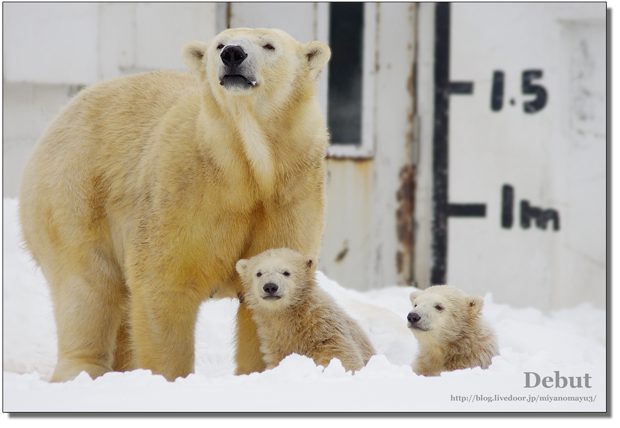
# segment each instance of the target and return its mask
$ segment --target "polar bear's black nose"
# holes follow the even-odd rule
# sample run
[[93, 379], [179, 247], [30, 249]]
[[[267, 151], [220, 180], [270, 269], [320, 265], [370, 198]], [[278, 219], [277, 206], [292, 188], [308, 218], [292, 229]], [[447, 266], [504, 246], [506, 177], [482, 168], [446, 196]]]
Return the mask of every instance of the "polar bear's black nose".
[[230, 67], [235, 66], [243, 62], [248, 55], [240, 46], [228, 46], [223, 49], [220, 56], [222, 61], [225, 65]]
[[263, 286], [263, 290], [267, 293], [269, 294], [273, 294], [277, 292], [278, 291], [278, 287], [276, 284], [272, 283], [268, 283]]
[[419, 321], [421, 317], [416, 313], [412, 312], [410, 312], [407, 317], [407, 319], [411, 324], [415, 323]]

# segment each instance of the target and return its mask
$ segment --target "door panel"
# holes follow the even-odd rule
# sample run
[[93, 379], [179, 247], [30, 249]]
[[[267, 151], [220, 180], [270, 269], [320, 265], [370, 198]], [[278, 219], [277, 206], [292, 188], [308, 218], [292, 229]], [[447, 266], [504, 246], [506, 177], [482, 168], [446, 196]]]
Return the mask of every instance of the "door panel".
[[[414, 90], [415, 27], [417, 6], [413, 4], [365, 4], [364, 5], [364, 75], [361, 94], [363, 114], [361, 135], [362, 145], [332, 145], [328, 151], [327, 168], [327, 189], [328, 205], [320, 268], [330, 278], [349, 288], [364, 290], [398, 284], [409, 284], [412, 278], [413, 239], [414, 145], [414, 123], [415, 119]], [[230, 26], [282, 28], [303, 43], [318, 40], [329, 44], [330, 3], [275, 4], [271, 3], [230, 3]], [[327, 103], [328, 68], [320, 75], [320, 100], [325, 113], [330, 109]]]

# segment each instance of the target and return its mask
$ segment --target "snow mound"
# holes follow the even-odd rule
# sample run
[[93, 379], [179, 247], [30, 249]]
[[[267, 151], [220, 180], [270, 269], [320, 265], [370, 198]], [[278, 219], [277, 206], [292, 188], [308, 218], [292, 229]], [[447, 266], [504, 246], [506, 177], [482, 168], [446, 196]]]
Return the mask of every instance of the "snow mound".
[[[4, 412], [70, 412], [74, 411], [161, 412], [418, 412], [520, 411], [535, 412], [600, 412], [606, 410], [606, 313], [588, 304], [545, 314], [533, 308], [519, 309], [494, 303], [490, 293], [485, 296], [484, 314], [497, 331], [500, 353], [487, 370], [476, 368], [456, 371], [429, 378], [415, 375], [410, 366], [418, 349], [416, 340], [405, 324], [411, 306], [408, 298], [412, 288], [393, 286], [366, 292], [345, 289], [319, 271], [316, 275], [317, 282], [365, 329], [377, 351], [365, 368], [353, 374], [345, 371], [340, 361], [334, 360], [326, 367], [317, 366], [307, 357], [294, 354], [285, 358], [279, 366], [263, 373], [234, 376], [234, 326], [238, 302], [230, 298], [201, 304], [196, 330], [196, 353], [195, 374], [171, 383], [147, 370], [107, 374], [95, 380], [83, 373], [73, 381], [60, 384], [48, 384], [57, 359], [56, 333], [50, 296], [44, 277], [20, 246], [17, 200], [4, 199], [4, 273]], [[543, 388], [524, 389], [526, 371], [542, 376], [591, 377], [591, 388]]]

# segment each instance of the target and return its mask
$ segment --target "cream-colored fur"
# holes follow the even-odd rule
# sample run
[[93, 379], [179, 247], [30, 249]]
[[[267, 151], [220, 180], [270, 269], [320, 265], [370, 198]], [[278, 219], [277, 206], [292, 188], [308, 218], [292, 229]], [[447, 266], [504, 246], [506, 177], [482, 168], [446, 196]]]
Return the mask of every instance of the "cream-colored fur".
[[418, 374], [430, 376], [437, 375], [444, 371], [480, 366], [485, 370], [491, 363], [492, 357], [498, 354], [498, 347], [493, 329], [482, 317], [480, 312], [484, 302], [482, 298], [477, 296], [467, 296], [460, 290], [452, 286], [442, 285], [411, 293], [410, 298], [413, 308], [408, 317], [408, 326], [419, 342], [420, 349], [417, 357], [413, 364], [413, 370]]
[[312, 358], [316, 364], [326, 366], [334, 358], [338, 358], [346, 370], [355, 371], [363, 368], [375, 351], [370, 341], [359, 325], [344, 312], [331, 297], [316, 284], [314, 273], [317, 266], [317, 258], [310, 256], [304, 256], [288, 248], [281, 248], [266, 251], [248, 260], [242, 259], [236, 265], [244, 286], [244, 298], [253, 312], [253, 316], [258, 328], [258, 334], [265, 364], [268, 369], [275, 367], [288, 355], [295, 353]]
[[[171, 380], [194, 371], [194, 330], [199, 303], [212, 296], [238, 296], [242, 288], [234, 264], [274, 247], [288, 246], [305, 254], [318, 254], [325, 219], [324, 160], [328, 137], [316, 97], [316, 77], [330, 57], [329, 48], [318, 41], [303, 45], [280, 30], [231, 29], [223, 32], [208, 43], [188, 42], [181, 55], [192, 72], [157, 72], [133, 75], [99, 83], [81, 92], [47, 128], [26, 165], [20, 192], [20, 215], [25, 243], [50, 284], [58, 332], [59, 359], [52, 381], [67, 381], [85, 369], [93, 378], [111, 370], [146, 368]], [[237, 374], [265, 369], [250, 311], [242, 302], [237, 316]], [[224, 47], [245, 45], [249, 64], [242, 72], [254, 79], [252, 85], [229, 84], [220, 55]]]

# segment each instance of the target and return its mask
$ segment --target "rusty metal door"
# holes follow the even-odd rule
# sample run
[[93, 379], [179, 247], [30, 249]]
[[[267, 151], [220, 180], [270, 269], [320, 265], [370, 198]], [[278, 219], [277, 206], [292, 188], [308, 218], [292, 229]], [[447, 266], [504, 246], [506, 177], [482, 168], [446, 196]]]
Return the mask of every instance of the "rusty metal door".
[[413, 212], [415, 165], [415, 85], [414, 62], [416, 54], [416, 24], [417, 8], [416, 4], [334, 3], [229, 3], [224, 16], [228, 27], [256, 27], [281, 28], [303, 43], [318, 40], [330, 45], [333, 55], [329, 67], [320, 75], [320, 99], [332, 137], [327, 160], [327, 191], [328, 205], [320, 268], [327, 276], [348, 288], [365, 290], [397, 284], [409, 284], [413, 277]]

